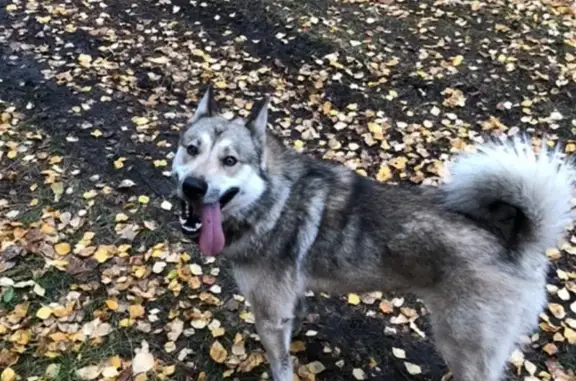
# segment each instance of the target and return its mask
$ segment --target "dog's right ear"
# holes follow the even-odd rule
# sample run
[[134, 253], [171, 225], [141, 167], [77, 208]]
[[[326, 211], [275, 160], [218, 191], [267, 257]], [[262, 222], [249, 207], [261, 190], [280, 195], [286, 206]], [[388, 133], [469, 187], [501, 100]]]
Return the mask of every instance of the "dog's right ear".
[[204, 117], [209, 117], [213, 116], [216, 112], [216, 105], [214, 99], [214, 92], [212, 84], [209, 84], [202, 98], [199, 103], [192, 119], [192, 123], [193, 123], [200, 119]]
[[246, 126], [250, 131], [253, 137], [261, 146], [265, 146], [266, 129], [268, 117], [268, 111], [269, 97], [265, 95], [262, 99], [255, 103], [246, 121]]

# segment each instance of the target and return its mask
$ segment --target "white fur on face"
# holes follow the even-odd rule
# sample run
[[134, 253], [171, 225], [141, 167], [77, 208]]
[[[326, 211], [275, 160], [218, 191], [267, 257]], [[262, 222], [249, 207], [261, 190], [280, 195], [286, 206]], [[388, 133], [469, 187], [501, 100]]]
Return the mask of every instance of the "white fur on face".
[[[182, 184], [185, 178], [192, 176], [199, 176], [198, 170], [202, 163], [205, 163], [208, 159], [210, 155], [210, 151], [205, 149], [201, 151], [199, 155], [194, 158], [189, 158], [185, 147], [179, 145], [175, 156], [172, 163], [172, 172], [176, 177], [178, 183], [177, 192], [179, 197], [183, 198], [182, 189]], [[211, 140], [209, 134], [201, 134], [199, 137], [202, 147], [211, 147]]]
[[266, 185], [263, 179], [258, 174], [255, 169], [245, 164], [244, 167], [238, 172], [238, 176], [230, 179], [230, 187], [235, 186], [240, 189], [239, 193], [223, 208], [223, 212], [227, 215], [233, 215], [243, 210], [259, 199], [266, 189]]
[[206, 198], [217, 200], [230, 189], [234, 187], [239, 188], [239, 192], [222, 210], [225, 216], [230, 216], [243, 210], [248, 207], [262, 195], [266, 188], [265, 182], [259, 175], [258, 169], [244, 163], [237, 163], [238, 168], [232, 176], [222, 167], [220, 154], [224, 149], [232, 144], [229, 140], [220, 140], [213, 147], [209, 134], [202, 134], [198, 137], [201, 141], [201, 151], [194, 159], [188, 156], [184, 147], [179, 146], [173, 161], [172, 170], [178, 180], [178, 195], [183, 198], [181, 185], [185, 178], [190, 176], [203, 178], [208, 184], [208, 190]]

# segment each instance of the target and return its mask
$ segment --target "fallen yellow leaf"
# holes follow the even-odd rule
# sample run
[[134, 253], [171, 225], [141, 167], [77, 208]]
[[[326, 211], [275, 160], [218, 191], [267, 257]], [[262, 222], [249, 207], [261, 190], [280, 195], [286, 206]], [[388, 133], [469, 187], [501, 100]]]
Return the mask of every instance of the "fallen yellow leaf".
[[97, 194], [98, 193], [94, 190], [90, 190], [90, 191], [84, 193], [83, 196], [86, 200], [88, 200], [94, 198]]
[[43, 307], [42, 307], [37, 311], [36, 316], [41, 319], [43, 320], [49, 318], [52, 314], [53, 310], [49, 307], [45, 307], [47, 306]]
[[134, 319], [140, 317], [144, 315], [145, 311], [144, 307], [141, 305], [132, 305], [128, 307], [130, 318]]
[[458, 66], [463, 62], [464, 58], [462, 55], [457, 55], [459, 56], [455, 56], [452, 61], [453, 66]]
[[147, 118], [143, 117], [137, 117], [137, 116], [132, 118], [132, 122], [138, 126], [141, 126], [149, 123], [149, 121]]
[[348, 303], [353, 305], [357, 305], [360, 303], [360, 299], [359, 295], [353, 293], [349, 293], [351, 294], [348, 294]]
[[55, 245], [54, 248], [57, 254], [62, 255], [62, 256], [65, 255], [69, 254], [71, 250], [71, 248], [70, 244], [65, 242], [62, 242]]
[[92, 58], [90, 55], [84, 54], [80, 54], [78, 57], [79, 64], [84, 67], [89, 67], [91, 66]]
[[368, 128], [375, 140], [383, 140], [384, 138], [382, 125], [372, 122], [371, 122], [369, 123], [368, 124]]
[[9, 367], [8, 367], [1, 372], [0, 380], [3, 381], [15, 381], [17, 377], [17, 376], [14, 370]]
[[124, 213], [117, 213], [115, 217], [115, 222], [124, 222], [129, 220], [129, 217]]
[[126, 160], [126, 158], [122, 157], [121, 157], [114, 161], [114, 166], [116, 169], [120, 169], [120, 168], [124, 167], [124, 163]]
[[570, 344], [576, 344], [576, 331], [572, 330], [571, 328], [565, 327], [564, 333], [564, 337], [567, 339]]
[[54, 194], [54, 202], [58, 202], [60, 200], [63, 193], [64, 189], [63, 183], [59, 182], [56, 182], [51, 185], [51, 188]]
[[384, 164], [382, 164], [376, 176], [377, 181], [382, 182], [389, 180], [392, 176], [391, 171], [388, 165]]
[[118, 310], [119, 306], [117, 301], [114, 299], [109, 299], [105, 301], [106, 306], [111, 310], [115, 311]]
[[110, 258], [110, 254], [108, 248], [102, 246], [98, 248], [93, 257], [100, 263], [104, 263], [105, 262]]

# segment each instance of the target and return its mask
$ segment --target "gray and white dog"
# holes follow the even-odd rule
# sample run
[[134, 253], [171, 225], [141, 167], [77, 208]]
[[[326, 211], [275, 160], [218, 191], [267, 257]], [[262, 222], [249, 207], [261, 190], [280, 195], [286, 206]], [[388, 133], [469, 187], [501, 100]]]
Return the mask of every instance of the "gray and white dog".
[[267, 97], [255, 105], [247, 119], [226, 120], [215, 112], [211, 86], [201, 100], [190, 125], [182, 133], [173, 162], [173, 171], [183, 208], [181, 222], [183, 231], [198, 239], [201, 251], [208, 256], [222, 255], [231, 262], [237, 284], [253, 308], [258, 333], [269, 360], [274, 381], [291, 381], [293, 367], [289, 349], [296, 306], [306, 290], [340, 293], [394, 290], [413, 293], [422, 299], [430, 311], [435, 341], [456, 381], [496, 381], [501, 379], [509, 356], [521, 337], [535, 328], [546, 300], [545, 279], [548, 265], [545, 250], [554, 246], [571, 221], [571, 201], [575, 176], [573, 168], [558, 150], [533, 150], [530, 141], [518, 139], [480, 145], [474, 153], [460, 155], [451, 167], [452, 179], [439, 186], [397, 186], [379, 183], [333, 163], [313, 159], [284, 146], [267, 128], [268, 102]]

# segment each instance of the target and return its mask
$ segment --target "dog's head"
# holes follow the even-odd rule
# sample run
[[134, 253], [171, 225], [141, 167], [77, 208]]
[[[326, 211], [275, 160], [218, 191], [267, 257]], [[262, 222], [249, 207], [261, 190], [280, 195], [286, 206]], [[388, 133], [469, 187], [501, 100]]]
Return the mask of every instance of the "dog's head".
[[230, 121], [217, 114], [211, 85], [201, 100], [189, 125], [181, 134], [177, 151], [173, 160], [172, 171], [177, 183], [177, 194], [181, 200], [182, 210], [180, 220], [183, 232], [199, 240], [200, 249], [206, 255], [218, 255], [225, 246], [225, 238], [222, 225], [226, 219], [242, 212], [261, 196], [267, 186], [263, 176], [265, 168], [264, 155], [268, 102], [266, 97], [255, 105], [247, 119], [238, 118]]

